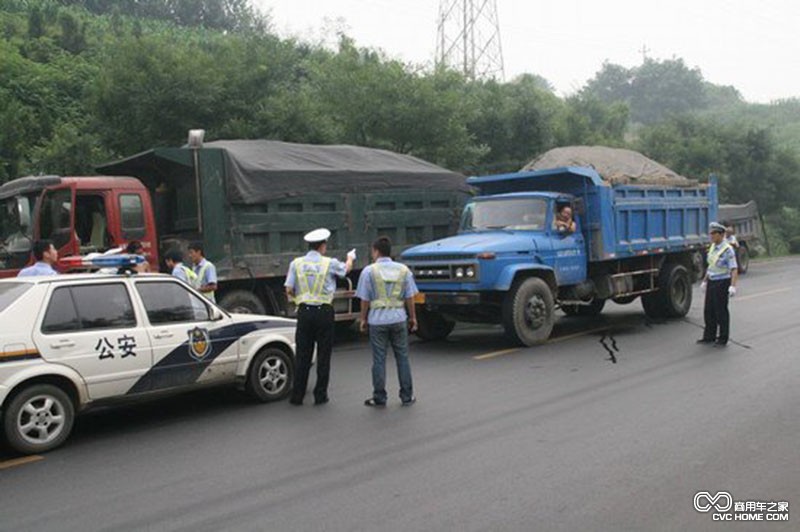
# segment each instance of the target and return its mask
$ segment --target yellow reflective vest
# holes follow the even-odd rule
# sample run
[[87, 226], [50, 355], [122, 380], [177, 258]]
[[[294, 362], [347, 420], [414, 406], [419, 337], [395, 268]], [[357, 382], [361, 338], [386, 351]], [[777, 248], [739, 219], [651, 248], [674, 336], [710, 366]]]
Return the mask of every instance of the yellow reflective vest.
[[[297, 281], [295, 288], [294, 303], [299, 304], [319, 305], [332, 303], [334, 294], [324, 294], [325, 283], [330, 269], [331, 259], [326, 257], [321, 257], [319, 261], [309, 261], [305, 257], [301, 257], [294, 260], [293, 263]], [[312, 275], [314, 279], [313, 285], [311, 282]]]
[[[376, 309], [400, 309], [404, 307], [404, 300], [403, 295], [406, 281], [409, 270], [405, 265], [397, 263], [390, 263], [386, 264], [376, 263], [372, 265], [371, 273], [376, 292], [377, 298], [370, 302], [370, 307]], [[391, 283], [391, 291], [388, 290]]]
[[732, 246], [726, 242], [723, 242], [718, 248], [715, 244], [711, 244], [707, 252], [708, 266], [708, 273], [713, 276], [725, 275], [730, 273], [730, 268], [727, 266], [719, 266], [719, 262], [722, 256], [730, 249], [732, 250]]

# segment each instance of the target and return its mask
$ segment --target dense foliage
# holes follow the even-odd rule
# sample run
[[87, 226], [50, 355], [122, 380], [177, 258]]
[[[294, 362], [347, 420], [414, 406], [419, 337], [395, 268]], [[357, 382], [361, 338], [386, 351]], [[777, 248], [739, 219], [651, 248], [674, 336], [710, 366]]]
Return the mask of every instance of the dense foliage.
[[602, 144], [635, 148], [687, 175], [704, 178], [713, 172], [721, 178], [723, 201], [757, 200], [783, 241], [800, 234], [800, 162], [800, 100], [787, 100], [768, 105], [746, 104], [735, 88], [712, 85], [681, 60], [647, 61], [634, 69], [608, 63], [575, 96], [557, 97], [546, 80], [531, 73], [505, 83], [493, 81], [469, 82], [453, 71], [428, 71], [387, 58], [342, 36], [337, 50], [281, 38], [270, 32], [268, 20], [244, 0], [2, 0], [0, 12], [0, 182], [27, 173], [91, 173], [94, 164], [156, 146], [182, 144], [189, 128], [205, 127], [209, 138], [269, 138], [300, 142], [362, 144], [408, 153], [468, 173], [515, 170], [549, 147], [573, 144]]

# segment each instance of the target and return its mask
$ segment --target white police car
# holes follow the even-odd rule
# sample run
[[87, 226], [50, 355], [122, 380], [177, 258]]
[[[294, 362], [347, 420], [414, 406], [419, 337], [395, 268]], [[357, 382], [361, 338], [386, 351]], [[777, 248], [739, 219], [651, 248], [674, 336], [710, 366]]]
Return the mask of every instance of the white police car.
[[12, 449], [25, 453], [39, 453], [58, 447], [70, 434], [76, 412], [111, 399], [130, 398], [223, 383], [235, 383], [261, 402], [284, 399], [291, 390], [294, 364], [294, 320], [262, 316], [228, 314], [173, 277], [162, 275], [113, 276], [96, 274], [49, 277], [31, 277], [0, 280], [0, 406], [5, 436]]

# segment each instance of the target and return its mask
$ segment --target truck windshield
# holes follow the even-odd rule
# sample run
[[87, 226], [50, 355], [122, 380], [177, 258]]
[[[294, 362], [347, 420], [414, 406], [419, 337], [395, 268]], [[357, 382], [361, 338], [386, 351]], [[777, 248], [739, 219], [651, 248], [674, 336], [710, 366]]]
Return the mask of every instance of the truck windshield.
[[28, 290], [32, 285], [28, 283], [0, 283], [0, 314]]
[[544, 230], [547, 210], [546, 200], [525, 198], [523, 199], [504, 199], [476, 201], [467, 205], [462, 216], [461, 231], [515, 230], [538, 231]]
[[16, 263], [21, 261], [21, 265], [24, 265], [28, 258], [32, 244], [31, 201], [27, 196], [17, 198], [8, 198], [0, 202], [0, 268], [16, 267]]

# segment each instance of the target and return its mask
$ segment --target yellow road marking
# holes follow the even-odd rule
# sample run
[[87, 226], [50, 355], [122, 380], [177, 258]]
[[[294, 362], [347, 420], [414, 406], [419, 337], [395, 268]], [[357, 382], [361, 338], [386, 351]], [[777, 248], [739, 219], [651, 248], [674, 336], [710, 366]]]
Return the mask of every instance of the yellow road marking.
[[611, 325], [607, 325], [605, 326], [591, 329], [568, 335], [557, 337], [551, 339], [546, 343], [556, 343], [599, 332], [609, 331], [613, 326]]
[[731, 299], [734, 301], [743, 301], [760, 297], [765, 296], [792, 291], [792, 287], [788, 287], [786, 288], [778, 289], [757, 293], [747, 295], [739, 297], [735, 296]]
[[8, 469], [22, 465], [39, 461], [44, 459], [44, 457], [39, 455], [30, 455], [32, 456], [27, 456], [8, 460], [4, 461], [0, 461], [0, 470]]
[[[560, 342], [599, 332], [607, 331], [613, 327], [612, 325], [607, 325], [605, 326], [591, 329], [568, 335], [552, 338], [546, 342], [548, 344]], [[479, 355], [473, 357], [474, 360], [485, 360], [519, 352], [522, 348], [512, 348], [510, 349], [502, 350]]]
[[512, 348], [509, 349], [487, 353], [488, 354], [478, 355], [473, 357], [474, 360], [484, 360], [493, 358], [516, 352], [522, 348]]

